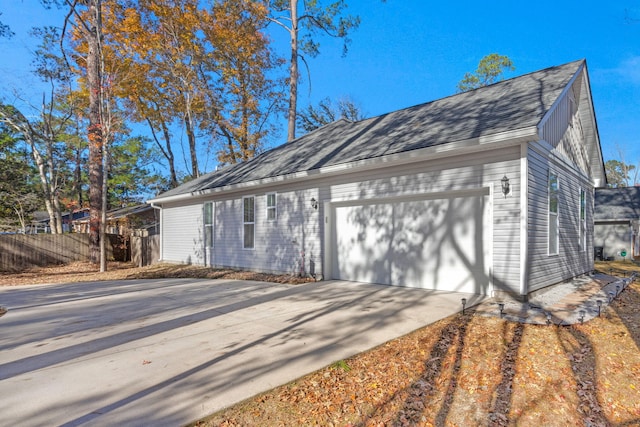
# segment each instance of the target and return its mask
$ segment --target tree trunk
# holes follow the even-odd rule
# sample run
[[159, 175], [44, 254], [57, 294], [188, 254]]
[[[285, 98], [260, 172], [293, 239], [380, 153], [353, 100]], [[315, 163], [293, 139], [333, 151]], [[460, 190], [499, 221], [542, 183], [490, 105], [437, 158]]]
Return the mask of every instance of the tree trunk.
[[101, 73], [99, 56], [100, 51], [101, 21], [100, 23], [101, 0], [89, 0], [89, 14], [93, 20], [91, 29], [87, 34], [88, 53], [87, 58], [87, 77], [89, 89], [89, 124], [88, 133], [89, 155], [89, 207], [90, 259], [92, 263], [98, 264], [100, 260], [100, 236], [102, 201], [103, 167], [103, 130], [101, 112]]
[[297, 108], [298, 78], [298, 23], [297, 0], [290, 0], [291, 14], [291, 47], [290, 70], [290, 90], [288, 114], [288, 141], [295, 139], [295, 135]]
[[52, 186], [47, 175], [47, 168], [45, 161], [37, 147], [32, 135], [27, 138], [31, 147], [32, 155], [38, 170], [41, 186], [44, 197], [45, 205], [49, 218], [49, 223], [51, 234], [57, 234], [57, 227], [56, 223], [57, 221], [56, 210], [53, 201]]
[[84, 199], [83, 201], [82, 182], [82, 163], [81, 150], [78, 148], [74, 148], [74, 191], [77, 197], [77, 202], [79, 210], [83, 207]]
[[193, 128], [193, 124], [190, 112], [188, 111], [185, 115], [185, 123], [186, 131], [188, 139], [191, 160], [192, 174], [193, 178], [199, 177], [199, 170], [198, 165], [196, 143], [195, 132]]
[[63, 234], [64, 231], [62, 217], [62, 209], [58, 195], [56, 193], [56, 189], [52, 193], [52, 202], [54, 211], [55, 221], [55, 225], [56, 231], [54, 232], [52, 226], [52, 234]]
[[[109, 155], [108, 146], [105, 142], [103, 145], [103, 164], [102, 195], [101, 206], [102, 204], [100, 224], [100, 272], [105, 272], [107, 269], [106, 237], [107, 233], [106, 226], [107, 228], [107, 188], [109, 169]], [[102, 137], [106, 139], [104, 135]]]
[[162, 124], [163, 137], [165, 141], [166, 151], [165, 157], [166, 157], [169, 165], [170, 177], [170, 185], [172, 189], [178, 186], [178, 182], [177, 175], [175, 167], [175, 162], [174, 155], [172, 151], [170, 134], [168, 128], [166, 124], [163, 119]]

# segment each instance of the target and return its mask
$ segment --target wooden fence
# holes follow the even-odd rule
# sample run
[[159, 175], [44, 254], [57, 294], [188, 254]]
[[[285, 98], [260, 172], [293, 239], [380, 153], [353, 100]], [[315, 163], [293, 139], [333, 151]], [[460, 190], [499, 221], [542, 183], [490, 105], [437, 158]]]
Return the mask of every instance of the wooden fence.
[[131, 260], [135, 265], [140, 267], [150, 265], [159, 261], [160, 255], [160, 235], [147, 236], [131, 236]]
[[[0, 235], [0, 271], [18, 271], [37, 266], [44, 266], [54, 264], [64, 264], [76, 261], [86, 261], [90, 260], [89, 245], [89, 235], [81, 233], [73, 233], [58, 235], [47, 234], [25, 235]], [[107, 250], [107, 260], [130, 261], [132, 256], [128, 237], [116, 235], [108, 235]]]

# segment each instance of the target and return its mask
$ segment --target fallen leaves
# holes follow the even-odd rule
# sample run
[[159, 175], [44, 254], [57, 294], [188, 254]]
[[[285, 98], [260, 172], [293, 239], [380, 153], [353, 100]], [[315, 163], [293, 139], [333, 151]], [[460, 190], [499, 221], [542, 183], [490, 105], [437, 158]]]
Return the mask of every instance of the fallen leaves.
[[410, 426], [473, 426], [480, 425], [501, 426], [640, 425], [640, 331], [636, 329], [640, 315], [633, 307], [640, 307], [640, 285], [634, 284], [623, 292], [601, 317], [586, 323], [567, 327], [517, 324], [498, 319], [475, 316], [471, 310], [436, 323], [374, 349], [333, 365], [212, 416], [197, 425], [255, 425]]
[[[440, 321], [364, 353], [337, 362], [328, 367], [220, 412], [195, 424], [210, 426], [279, 426], [302, 425], [345, 426], [486, 426], [640, 425], [640, 283], [629, 286], [600, 316], [586, 323], [567, 327], [518, 324], [495, 318], [474, 316], [473, 310]], [[205, 269], [201, 267], [160, 265], [137, 269], [115, 266], [104, 277], [82, 265], [56, 267], [55, 273], [47, 275], [44, 270], [13, 277], [13, 283], [33, 281], [35, 276], [46, 282], [67, 281], [69, 276], [79, 280], [169, 277], [237, 278], [280, 281], [289, 277], [264, 277], [247, 273]], [[143, 366], [152, 361], [143, 360]]]

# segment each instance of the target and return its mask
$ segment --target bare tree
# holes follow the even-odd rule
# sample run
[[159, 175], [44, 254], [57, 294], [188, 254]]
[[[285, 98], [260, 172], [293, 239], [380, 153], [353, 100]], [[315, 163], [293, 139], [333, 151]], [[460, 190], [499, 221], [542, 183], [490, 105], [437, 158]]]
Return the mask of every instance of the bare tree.
[[342, 15], [347, 6], [345, 0], [339, 0], [323, 7], [318, 0], [303, 0], [299, 9], [300, 0], [264, 0], [270, 12], [269, 20], [283, 28], [289, 33], [290, 41], [289, 86], [288, 126], [288, 141], [295, 139], [299, 74], [298, 59], [305, 60], [301, 53], [314, 57], [319, 54], [319, 44], [314, 37], [319, 33], [343, 39], [343, 54], [346, 54], [349, 41], [348, 34], [359, 26], [360, 18], [356, 16]]
[[309, 132], [334, 121], [341, 118], [352, 121], [358, 121], [365, 118], [358, 105], [348, 98], [342, 98], [338, 100], [337, 105], [334, 105], [328, 97], [319, 102], [317, 106], [310, 105], [304, 110], [298, 114], [298, 127], [305, 132]]

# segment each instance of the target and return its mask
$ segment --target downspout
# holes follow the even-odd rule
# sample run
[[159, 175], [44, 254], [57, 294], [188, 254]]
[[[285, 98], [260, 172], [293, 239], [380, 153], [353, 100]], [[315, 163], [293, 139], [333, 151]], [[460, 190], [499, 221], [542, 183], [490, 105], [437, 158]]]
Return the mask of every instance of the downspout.
[[528, 206], [528, 143], [522, 143], [520, 157], [520, 293], [526, 301], [529, 289], [528, 282]]
[[159, 211], [160, 219], [159, 223], [160, 225], [160, 229], [158, 234], [160, 235], [160, 240], [159, 257], [158, 261], [162, 261], [163, 259], [163, 249], [164, 245], [163, 241], [162, 224], [163, 224], [162, 219], [162, 207], [155, 204], [155, 202], [150, 202], [152, 203], [149, 203], [151, 207]]

